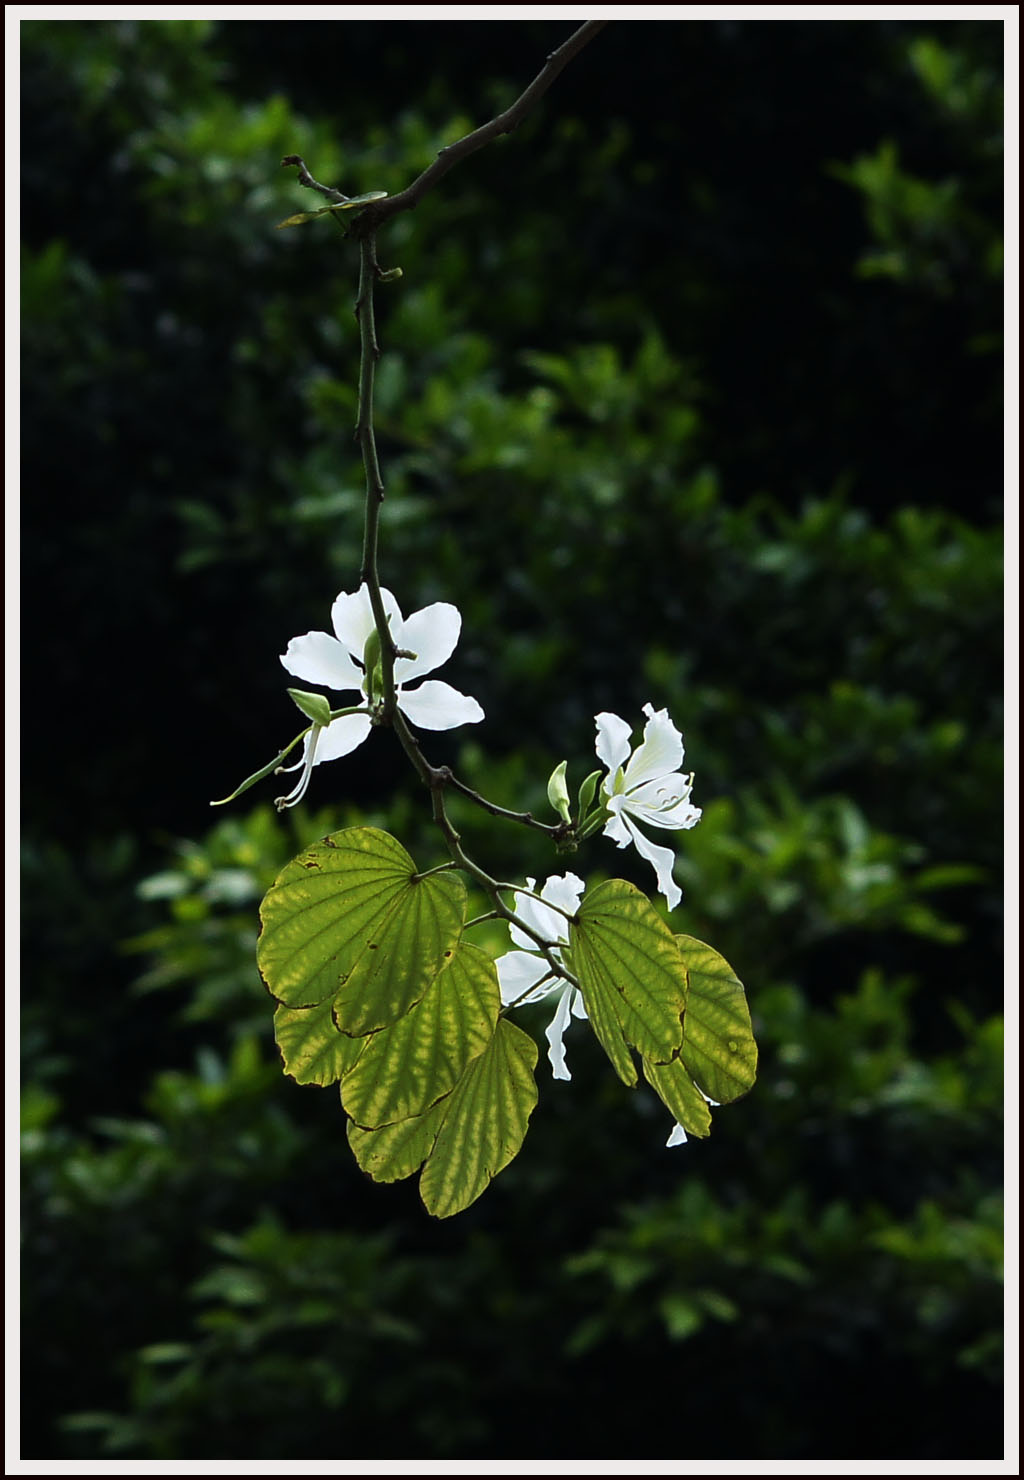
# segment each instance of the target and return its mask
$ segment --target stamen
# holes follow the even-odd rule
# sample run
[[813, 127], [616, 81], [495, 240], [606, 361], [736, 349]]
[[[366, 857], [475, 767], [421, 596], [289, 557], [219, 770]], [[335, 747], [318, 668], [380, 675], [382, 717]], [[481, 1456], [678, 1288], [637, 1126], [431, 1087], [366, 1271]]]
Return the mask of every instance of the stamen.
[[[294, 806], [300, 801], [306, 792], [315, 762], [315, 754], [322, 727], [314, 725], [309, 741], [307, 753], [299, 764], [303, 766], [302, 774], [296, 786], [288, 796], [275, 799], [274, 805], [278, 811]], [[296, 770], [298, 766], [291, 766], [280, 770]]]

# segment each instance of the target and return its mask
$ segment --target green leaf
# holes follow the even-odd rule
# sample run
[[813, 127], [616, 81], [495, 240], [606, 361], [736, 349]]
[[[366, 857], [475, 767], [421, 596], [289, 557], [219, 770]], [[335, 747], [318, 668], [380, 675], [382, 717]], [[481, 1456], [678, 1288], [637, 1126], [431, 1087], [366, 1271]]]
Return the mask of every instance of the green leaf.
[[418, 878], [413, 861], [398, 841], [379, 829], [359, 827], [338, 832], [307, 848], [284, 868], [260, 905], [262, 928], [258, 946], [258, 966], [271, 995], [289, 1007], [309, 1007], [333, 1000], [335, 1020], [343, 1033], [359, 1037], [389, 1026], [416, 1004], [454, 952], [464, 916], [465, 888], [459, 877], [446, 871]]
[[420, 1168], [431, 1151], [448, 1107], [450, 1095], [437, 1103], [422, 1115], [371, 1130], [359, 1127], [350, 1119], [346, 1127], [349, 1143], [359, 1167], [377, 1182], [393, 1182], [410, 1176]]
[[333, 1019], [331, 999], [327, 1000], [318, 1006], [307, 1008], [278, 1007], [274, 1016], [275, 1038], [281, 1053], [284, 1071], [298, 1083], [326, 1086], [338, 1080], [351, 1069], [366, 1046], [367, 1039], [355, 1039], [341, 1033]]
[[687, 997], [686, 969], [676, 939], [643, 893], [625, 881], [609, 879], [584, 897], [569, 934], [571, 959], [593, 1028], [623, 1082], [632, 1087], [638, 1080], [629, 1044], [655, 1064], [667, 1063], [679, 1049], [683, 1037], [682, 1019]]
[[749, 1091], [756, 1079], [757, 1047], [753, 1036], [749, 1011], [743, 987], [728, 963], [709, 946], [691, 937], [678, 935], [677, 940], [689, 977], [689, 989], [683, 1027], [683, 1039], [679, 1057], [699, 1087], [714, 1100], [722, 1104], [736, 1100]]
[[665, 1065], [653, 1064], [644, 1058], [643, 1067], [645, 1076], [677, 1122], [681, 1124], [686, 1132], [701, 1137], [706, 1137], [710, 1134], [711, 1116], [709, 1107], [684, 1065], [677, 1058]]
[[520, 1150], [537, 1097], [534, 1075], [538, 1050], [532, 1039], [506, 1019], [500, 1019], [486, 1049], [469, 1063], [452, 1091], [421, 1116], [374, 1130], [363, 1130], [350, 1121], [347, 1135], [359, 1166], [377, 1181], [393, 1181], [410, 1175], [422, 1164], [420, 1193], [428, 1212], [437, 1217], [449, 1217], [469, 1206]]
[[358, 1127], [373, 1128], [419, 1116], [451, 1090], [470, 1061], [485, 1050], [494, 1032], [500, 1006], [500, 994], [494, 962], [483, 950], [461, 940], [447, 966], [438, 974], [419, 1003], [393, 1025], [371, 1037], [354, 1067], [346, 1074], [341, 1091], [344, 1108]]

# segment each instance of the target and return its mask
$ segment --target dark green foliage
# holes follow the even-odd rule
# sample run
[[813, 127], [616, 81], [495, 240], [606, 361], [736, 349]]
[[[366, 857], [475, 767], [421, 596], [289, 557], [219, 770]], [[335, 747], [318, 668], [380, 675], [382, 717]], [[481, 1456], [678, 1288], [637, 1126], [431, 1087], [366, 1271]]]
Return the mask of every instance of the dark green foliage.
[[[666, 705], [684, 735], [703, 821], [681, 839], [679, 931], [714, 944], [746, 984], [760, 1053], [758, 1084], [700, 1141], [665, 1151], [670, 1119], [651, 1089], [618, 1084], [592, 1035], [569, 1036], [572, 1084], [553, 1084], [542, 1056], [527, 1148], [468, 1212], [435, 1226], [410, 1183], [371, 1187], [351, 1158], [335, 1093], [285, 1079], [255, 961], [257, 902], [299, 848], [348, 826], [391, 830], [424, 869], [444, 859], [424, 798], [386, 736], [315, 773], [310, 810], [277, 818], [269, 780], [223, 815], [207, 808], [297, 731], [278, 653], [359, 578], [362, 486], [351, 430], [355, 411], [355, 252], [329, 220], [277, 233], [276, 223], [316, 203], [277, 162], [293, 151], [346, 193], [401, 190], [441, 147], [513, 99], [568, 24], [25, 22], [23, 26], [23, 405], [26, 670], [74, 720], [56, 727], [25, 705], [24, 1456], [134, 1459], [583, 1458], [984, 1459], [1000, 1453], [1001, 1028], [1000, 26], [921, 22], [615, 24], [589, 45], [519, 132], [469, 161], [380, 237], [381, 263], [404, 277], [380, 288], [379, 436], [386, 485], [381, 576], [409, 610], [443, 598], [461, 607], [464, 636], [444, 678], [480, 699], [488, 718], [471, 736], [430, 736], [426, 752], [503, 805], [547, 815], [546, 777], [568, 755], [570, 796], [593, 765], [593, 714]], [[454, 801], [458, 830], [508, 878], [564, 871], [545, 843]], [[598, 837], [569, 866], [649, 885], [648, 867]]]

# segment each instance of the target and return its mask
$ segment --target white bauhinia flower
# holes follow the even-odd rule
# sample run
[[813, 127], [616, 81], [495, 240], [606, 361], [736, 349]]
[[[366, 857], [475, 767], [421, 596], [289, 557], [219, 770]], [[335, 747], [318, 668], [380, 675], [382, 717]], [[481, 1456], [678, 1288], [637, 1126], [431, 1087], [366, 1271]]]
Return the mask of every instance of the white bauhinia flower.
[[[587, 1019], [587, 1014], [580, 991], [572, 983], [553, 975], [549, 961], [541, 954], [536, 941], [514, 925], [510, 925], [511, 940], [520, 948], [506, 953], [495, 960], [502, 1002], [505, 1006], [522, 1005], [557, 994], [555, 1013], [546, 1031], [549, 1047], [548, 1053], [555, 1079], [570, 1080], [571, 1076], [565, 1062], [563, 1036], [572, 1018]], [[538, 898], [517, 893], [513, 907], [514, 914], [551, 944], [551, 954], [561, 962], [563, 949], [568, 943], [569, 915], [575, 914], [585, 887], [584, 881], [570, 873], [548, 878]], [[530, 891], [536, 891], [536, 881], [528, 877], [526, 882]]]
[[596, 715], [596, 753], [608, 771], [601, 785], [603, 804], [610, 815], [602, 830], [621, 848], [632, 843], [640, 854], [654, 866], [659, 890], [673, 910], [682, 896], [672, 876], [675, 858], [671, 849], [654, 846], [636, 824], [640, 823], [672, 831], [692, 828], [700, 819], [702, 811], [689, 801], [694, 776], [680, 773], [684, 750], [682, 738], [664, 709], [657, 712], [647, 703], [643, 712], [648, 716], [642, 743], [630, 754], [631, 727], [618, 716], [607, 712]]
[[[366, 583], [355, 593], [339, 593], [331, 609], [334, 636], [318, 630], [292, 639], [280, 660], [289, 673], [307, 681], [338, 692], [354, 691], [365, 701], [369, 712], [340, 716], [323, 728], [314, 725], [305, 739], [302, 759], [289, 770], [302, 768], [301, 781], [281, 805], [293, 805], [304, 795], [313, 766], [348, 755], [368, 737], [372, 726], [371, 712], [380, 699], [379, 685], [374, 691], [372, 671], [367, 672], [366, 654], [374, 652], [376, 627]], [[435, 670], [451, 656], [461, 633], [461, 616], [455, 605], [436, 602], [404, 620], [393, 593], [382, 588], [381, 594], [392, 640], [403, 655], [395, 658], [393, 670], [399, 709], [412, 723], [424, 729], [441, 731], [480, 721], [485, 715], [478, 701], [435, 679], [409, 688], [408, 684]]]

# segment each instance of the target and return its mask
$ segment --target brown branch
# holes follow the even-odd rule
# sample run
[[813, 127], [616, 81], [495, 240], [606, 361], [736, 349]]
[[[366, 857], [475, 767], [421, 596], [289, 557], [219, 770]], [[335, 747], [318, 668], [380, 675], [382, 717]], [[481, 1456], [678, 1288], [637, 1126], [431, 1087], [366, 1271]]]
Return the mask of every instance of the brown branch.
[[[496, 138], [514, 131], [568, 63], [607, 23], [603, 21], [588, 21], [581, 26], [555, 51], [548, 56], [541, 72], [510, 107], [488, 123], [442, 149], [432, 164], [408, 187], [397, 195], [365, 207], [351, 223], [359, 236], [374, 232], [384, 222], [403, 211], [413, 209], [430, 189], [459, 162]], [[345, 203], [351, 198], [314, 180], [300, 155], [288, 155], [281, 161], [284, 166], [295, 166], [299, 169], [298, 184], [320, 193], [333, 203]]]
[[441, 150], [433, 163], [406, 189], [397, 195], [368, 207], [363, 214], [363, 220], [373, 229], [397, 214], [415, 207], [426, 193], [457, 163], [497, 138], [515, 130], [529, 111], [544, 94], [564, 68], [607, 22], [603, 21], [588, 21], [581, 26], [557, 49], [548, 56], [541, 72], [510, 107], [488, 123]]

